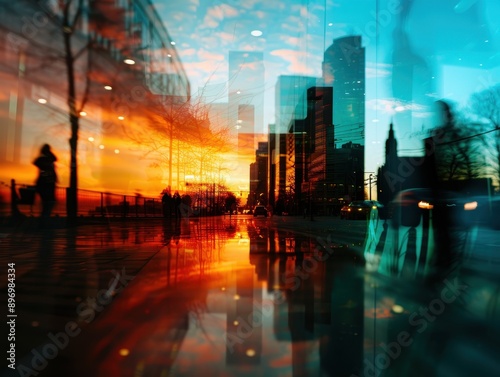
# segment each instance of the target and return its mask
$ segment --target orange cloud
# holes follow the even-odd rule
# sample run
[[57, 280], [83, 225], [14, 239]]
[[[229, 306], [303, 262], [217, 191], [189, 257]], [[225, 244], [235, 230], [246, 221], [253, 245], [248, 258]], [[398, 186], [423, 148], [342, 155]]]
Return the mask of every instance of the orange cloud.
[[286, 49], [280, 49], [278, 50], [274, 50], [269, 53], [273, 56], [279, 57], [289, 63], [288, 71], [291, 73], [297, 74], [314, 75], [315, 73], [314, 67], [318, 64], [313, 64], [309, 61], [310, 57], [306, 51], [301, 51]]
[[237, 9], [226, 4], [221, 4], [223, 5], [218, 5], [209, 9], [205, 17], [204, 22], [203, 28], [214, 28], [219, 26], [220, 22], [226, 18], [231, 18], [236, 17], [240, 14]]
[[222, 61], [224, 60], [224, 55], [219, 53], [215, 53], [202, 49], [198, 51], [197, 55], [200, 60], [205, 60], [205, 61], [209, 60]]
[[301, 43], [301, 39], [296, 37], [286, 36], [282, 36], [279, 38], [287, 44], [294, 47], [299, 47]]

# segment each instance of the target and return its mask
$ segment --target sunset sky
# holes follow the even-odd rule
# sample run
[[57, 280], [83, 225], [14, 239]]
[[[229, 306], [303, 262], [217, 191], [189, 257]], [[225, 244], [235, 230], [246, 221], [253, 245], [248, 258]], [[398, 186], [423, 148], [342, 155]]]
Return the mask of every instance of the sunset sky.
[[[405, 22], [401, 22], [403, 1], [393, 0], [359, 0], [353, 1], [333, 0], [289, 0], [285, 1], [251, 0], [243, 1], [193, 0], [173, 1], [153, 0], [155, 5], [175, 43], [190, 80], [193, 95], [206, 84], [222, 84], [228, 81], [228, 51], [263, 51], [266, 81], [264, 125], [274, 122], [274, 86], [279, 75], [304, 75], [321, 77], [321, 66], [324, 51], [335, 38], [352, 34], [362, 35], [363, 45], [366, 49], [366, 146], [367, 150], [366, 171], [375, 171], [377, 165], [383, 163], [383, 150], [389, 123], [394, 118], [396, 134], [402, 153], [411, 154], [420, 153], [422, 131], [436, 126], [432, 113], [433, 108], [419, 102], [417, 94], [412, 102], [395, 98], [392, 87], [393, 59], [402, 50], [394, 47], [395, 28], [401, 25], [409, 38], [409, 50], [403, 58], [427, 70], [430, 90], [422, 95], [431, 105], [434, 100], [445, 98], [465, 104], [471, 93], [496, 84], [500, 76], [499, 63], [500, 38], [497, 20], [500, 16], [500, 2], [493, 0], [443, 0], [438, 2], [429, 0], [415, 2]], [[411, 121], [398, 121], [398, 115], [412, 110]], [[252, 36], [254, 30], [262, 31], [262, 36]], [[378, 3], [378, 27], [376, 21]], [[228, 100], [222, 96], [221, 102]]]
[[[452, 100], [465, 110], [470, 95], [500, 83], [500, 0], [289, 0], [285, 1], [263, 0], [151, 0], [173, 41], [189, 81], [194, 102], [205, 86], [210, 86], [210, 93], [219, 92], [211, 101], [228, 103], [229, 52], [248, 51], [262, 53], [265, 72], [263, 122], [255, 131], [262, 134], [257, 138], [261, 142], [269, 124], [275, 123], [275, 88], [279, 75], [322, 77], [323, 54], [336, 38], [352, 35], [361, 35], [366, 58], [365, 117], [365, 179], [385, 162], [384, 150], [390, 122], [393, 122], [400, 155], [423, 155], [422, 140], [430, 130], [443, 124], [435, 112], [434, 101], [441, 99]], [[95, 80], [96, 95], [85, 107], [85, 118], [81, 118], [79, 152], [81, 165], [79, 182], [80, 188], [147, 195], [157, 195], [177, 176], [173, 189], [184, 189], [187, 177], [202, 175], [194, 166], [193, 151], [176, 143], [172, 169], [166, 164], [169, 149], [165, 137], [161, 156], [155, 155], [145, 142], [138, 143], [130, 136], [135, 130], [144, 131], [144, 120], [137, 114], [106, 113], [99, 107], [103, 99], [111, 101], [119, 92], [119, 85], [130, 81], [126, 78], [116, 79], [113, 91], [102, 89], [101, 81], [115, 80], [107, 73]], [[46, 82], [37, 83], [36, 72], [26, 78], [33, 81], [32, 89], [23, 108], [22, 143], [19, 148], [21, 165], [5, 165], [11, 170], [3, 173], [2, 179], [6, 181], [14, 177], [21, 183], [30, 184], [36, 175], [36, 168], [31, 164], [43, 142], [51, 143], [58, 155], [59, 185], [67, 186], [69, 178], [69, 130], [65, 99], [58, 89], [49, 88], [51, 84], [63, 85], [65, 77], [59, 67], [54, 77], [52, 71], [44, 75]], [[236, 156], [234, 147], [229, 154], [210, 152], [210, 162], [220, 159], [222, 164], [214, 175], [243, 196], [249, 185], [249, 166], [255, 155]], [[18, 89], [17, 61], [10, 61], [15, 75], [7, 74], [0, 96], [11, 99], [11, 92]], [[107, 117], [113, 120], [111, 128], [99, 126]], [[5, 103], [4, 111], [13, 110], [11, 100]], [[225, 114], [219, 122], [230, 122]], [[11, 132], [16, 124], [9, 121]], [[13, 149], [12, 142], [6, 149]]]

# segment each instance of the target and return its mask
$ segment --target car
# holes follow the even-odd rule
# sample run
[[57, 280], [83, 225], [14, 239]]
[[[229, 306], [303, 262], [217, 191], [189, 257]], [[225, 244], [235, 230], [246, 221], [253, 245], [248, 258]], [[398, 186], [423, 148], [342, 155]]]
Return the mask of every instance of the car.
[[268, 212], [265, 206], [261, 205], [257, 205], [254, 210], [253, 212], [253, 216], [255, 217], [260, 216], [268, 217]]
[[447, 222], [447, 226], [467, 226], [476, 222], [478, 202], [476, 200], [468, 198], [458, 193], [444, 190], [433, 190], [429, 188], [414, 188], [401, 191], [395, 196], [391, 203], [392, 221], [395, 226], [418, 227], [421, 222], [421, 218], [430, 216], [435, 220], [442, 219]]
[[383, 205], [375, 201], [369, 200], [364, 200], [362, 201], [354, 201], [348, 204], [343, 206], [340, 211], [340, 219], [367, 219], [370, 214], [372, 210], [376, 210]]

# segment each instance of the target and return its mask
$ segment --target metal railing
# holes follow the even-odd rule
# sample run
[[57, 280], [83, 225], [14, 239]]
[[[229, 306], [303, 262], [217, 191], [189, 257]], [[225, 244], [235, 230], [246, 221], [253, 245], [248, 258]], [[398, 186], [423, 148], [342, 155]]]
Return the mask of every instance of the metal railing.
[[[161, 199], [135, 195], [124, 195], [107, 192], [102, 192], [83, 189], [78, 189], [77, 197], [78, 199], [78, 216], [93, 217], [160, 217], [163, 215]], [[21, 214], [35, 216], [39, 216], [41, 212], [41, 201], [39, 196], [35, 192], [35, 188], [33, 185], [21, 184], [16, 184], [15, 180], [11, 180], [10, 191], [10, 202], [3, 201], [0, 204], [0, 215], [5, 216]], [[56, 187], [56, 203], [52, 211], [52, 216], [66, 216], [67, 212], [66, 203], [67, 188], [63, 187]]]

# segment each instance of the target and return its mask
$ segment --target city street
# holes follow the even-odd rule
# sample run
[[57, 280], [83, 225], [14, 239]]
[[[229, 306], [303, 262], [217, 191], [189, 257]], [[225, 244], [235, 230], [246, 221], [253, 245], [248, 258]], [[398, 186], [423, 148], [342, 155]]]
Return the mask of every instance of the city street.
[[4, 305], [2, 377], [165, 377], [170, 376], [235, 377], [500, 377], [500, 181], [500, 1], [327, 0], [248, 1], [226, 0], [0, 1], [0, 291]]
[[[455, 376], [492, 375], [498, 368], [498, 278], [476, 273], [482, 264], [431, 285], [406, 277], [403, 272], [391, 274], [374, 270], [372, 260], [363, 261], [370, 252], [371, 237], [378, 238], [384, 223], [375, 219], [369, 222], [320, 217], [312, 221], [296, 217], [255, 218], [246, 215], [210, 218], [116, 222], [40, 232], [3, 230], [1, 241], [8, 254], [2, 254], [2, 264], [16, 263], [16, 294], [15, 349], [17, 372], [4, 368], [1, 376], [187, 376], [200, 374], [209, 376], [258, 375], [266, 376], [353, 375], [411, 375], [409, 368], [417, 363], [417, 375], [432, 375], [436, 368]], [[499, 257], [485, 254], [495, 240], [493, 231], [479, 229], [476, 246], [487, 259], [477, 262], [498, 267]], [[479, 362], [473, 369], [461, 368], [455, 359], [465, 351]], [[2, 290], [6, 295], [6, 282], [2, 279]], [[439, 338], [443, 351], [435, 342]]]

